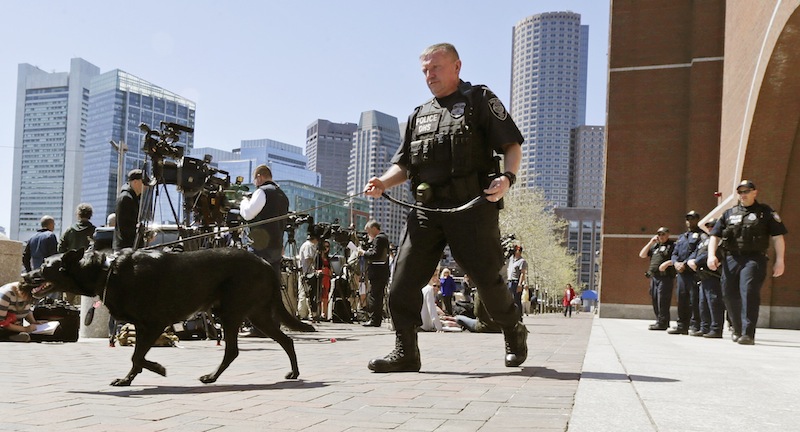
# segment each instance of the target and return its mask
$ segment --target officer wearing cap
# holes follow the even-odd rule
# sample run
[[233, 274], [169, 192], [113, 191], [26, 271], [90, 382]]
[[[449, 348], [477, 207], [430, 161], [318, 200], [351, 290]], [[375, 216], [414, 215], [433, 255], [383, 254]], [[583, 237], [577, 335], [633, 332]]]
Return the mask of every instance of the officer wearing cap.
[[656, 323], [649, 326], [649, 330], [668, 330], [670, 320], [670, 309], [675, 278], [675, 271], [671, 259], [675, 244], [669, 237], [669, 229], [665, 227], [660, 227], [657, 232], [642, 249], [638, 255], [642, 258], [650, 258], [650, 264], [646, 275], [650, 280], [650, 292], [653, 307], [656, 318]]
[[[737, 187], [739, 202], [736, 206], [725, 211], [712, 229], [707, 264], [712, 271], [722, 266], [722, 286], [724, 302], [733, 326], [732, 339], [742, 345], [753, 345], [760, 306], [760, 290], [766, 276], [768, 259], [766, 254], [771, 238], [775, 249], [775, 262], [773, 266], [773, 277], [779, 277], [784, 273], [785, 235], [787, 231], [779, 216], [771, 207], [756, 200], [758, 192], [754, 183], [744, 179]], [[720, 260], [717, 256], [717, 251], [720, 245], [724, 252], [724, 259]]]
[[698, 226], [700, 215], [692, 209], [685, 216], [687, 231], [680, 235], [675, 245], [670, 262], [675, 268], [677, 275], [677, 304], [678, 318], [675, 328], [668, 330], [669, 334], [695, 334], [700, 335], [699, 297], [699, 292], [695, 272], [685, 263], [696, 249], [701, 239], [701, 230]]
[[117, 251], [121, 249], [134, 247], [136, 240], [136, 236], [140, 203], [140, 199], [143, 189], [143, 173], [141, 169], [134, 169], [129, 172], [127, 177], [128, 181], [122, 188], [117, 197], [115, 210], [116, 220], [113, 243], [113, 250]]
[[[708, 247], [710, 240], [710, 236], [702, 231], [701, 240], [696, 249], [687, 261], [687, 265], [694, 270], [700, 282], [699, 302], [700, 320], [700, 334], [695, 333], [691, 335], [709, 338], [722, 338], [724, 311], [721, 283], [721, 270], [712, 271], [707, 267]], [[716, 218], [710, 218], [703, 225], [709, 233], [716, 223]]]
[[[438, 263], [445, 246], [449, 244], [454, 258], [474, 282], [489, 314], [503, 329], [506, 345], [505, 366], [516, 367], [523, 363], [527, 355], [527, 329], [519, 320], [521, 312], [516, 306], [500, 272], [503, 262], [498, 219], [499, 213], [498, 202], [514, 183], [522, 156], [521, 145], [523, 137], [498, 97], [485, 86], [475, 86], [460, 80], [461, 60], [452, 44], [437, 44], [425, 49], [420, 56], [421, 68], [427, 84], [434, 97], [416, 109], [409, 118], [403, 143], [392, 159], [392, 165], [380, 178], [372, 177], [363, 188], [367, 196], [377, 198], [387, 189], [410, 180], [418, 201], [428, 208], [455, 208], [483, 195], [490, 203], [475, 205], [461, 212], [443, 213], [417, 208], [408, 213], [405, 234], [399, 249], [396, 268], [389, 291], [389, 305], [396, 332], [395, 350], [385, 357], [371, 360], [367, 367], [376, 372], [419, 371], [421, 366], [416, 329], [421, 326], [422, 290]], [[494, 153], [504, 154], [504, 173], [500, 174], [495, 168]]]

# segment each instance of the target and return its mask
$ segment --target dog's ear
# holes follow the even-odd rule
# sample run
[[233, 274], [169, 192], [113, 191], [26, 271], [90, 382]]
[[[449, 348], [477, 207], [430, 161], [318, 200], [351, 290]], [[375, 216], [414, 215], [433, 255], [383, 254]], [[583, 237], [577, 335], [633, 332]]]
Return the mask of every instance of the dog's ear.
[[83, 256], [83, 249], [77, 250], [67, 250], [62, 257], [62, 263], [65, 264], [81, 261], [80, 260]]

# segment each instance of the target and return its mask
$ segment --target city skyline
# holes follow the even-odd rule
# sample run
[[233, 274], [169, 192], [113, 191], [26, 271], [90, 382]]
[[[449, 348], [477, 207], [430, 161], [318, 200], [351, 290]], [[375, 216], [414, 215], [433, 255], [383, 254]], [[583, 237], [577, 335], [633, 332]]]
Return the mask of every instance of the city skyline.
[[[157, 5], [159, 15], [180, 17], [183, 31], [155, 28], [144, 37], [138, 28], [121, 28], [112, 17], [131, 12], [120, 5], [91, 1], [75, 5], [44, 1], [35, 4], [11, 3], [7, 8], [12, 16], [36, 16], [36, 30], [18, 23], [0, 30], [7, 39], [24, 37], [27, 43], [8, 47], [5, 68], [0, 69], [0, 93], [6, 96], [0, 110], [0, 165], [10, 173], [13, 150], [14, 89], [17, 63], [31, 63], [46, 71], [66, 71], [71, 58], [79, 57], [99, 66], [103, 71], [119, 68], [197, 102], [196, 146], [231, 149], [244, 139], [267, 137], [303, 147], [307, 125], [320, 117], [335, 122], [355, 122], [362, 111], [379, 110], [404, 120], [414, 107], [430, 97], [416, 62], [419, 52], [430, 44], [445, 40], [455, 44], [464, 62], [463, 79], [490, 86], [507, 105], [509, 101], [511, 50], [511, 28], [521, 19], [537, 13], [566, 10], [582, 14], [582, 22], [591, 27], [587, 116], [587, 124], [604, 124], [607, 65], [608, 1], [542, 1], [526, 5], [513, 3], [488, 6], [480, 2], [445, 2], [425, 6], [431, 13], [418, 17], [414, 5], [377, 5], [359, 1], [346, 11], [324, 2], [313, 1], [295, 5], [248, 4], [233, 8], [211, 2], [174, 2]], [[0, 226], [9, 227], [10, 185], [0, 186]], [[388, 18], [430, 28], [426, 33], [386, 28]], [[64, 27], [63, 22], [91, 22], [90, 26]], [[436, 25], [445, 15], [451, 26]], [[144, 10], [157, 3], [144, 1]]]

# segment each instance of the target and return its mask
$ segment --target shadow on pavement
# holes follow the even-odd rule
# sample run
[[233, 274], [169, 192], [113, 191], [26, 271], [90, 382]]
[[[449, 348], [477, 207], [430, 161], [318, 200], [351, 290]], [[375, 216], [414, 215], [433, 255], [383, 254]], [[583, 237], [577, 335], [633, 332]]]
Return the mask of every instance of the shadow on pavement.
[[155, 395], [192, 394], [218, 393], [231, 392], [271, 390], [294, 389], [307, 389], [327, 387], [329, 384], [322, 382], [308, 382], [300, 380], [293, 380], [267, 384], [247, 384], [217, 385], [213, 384], [196, 387], [162, 386], [135, 388], [126, 388], [122, 390], [98, 391], [71, 391], [68, 393], [95, 395], [105, 395], [121, 397], [131, 397]]
[[592, 379], [608, 381], [645, 382], [678, 382], [679, 380], [669, 378], [635, 375], [628, 375], [620, 373], [612, 373], [596, 372], [584, 371], [581, 375], [581, 379]]

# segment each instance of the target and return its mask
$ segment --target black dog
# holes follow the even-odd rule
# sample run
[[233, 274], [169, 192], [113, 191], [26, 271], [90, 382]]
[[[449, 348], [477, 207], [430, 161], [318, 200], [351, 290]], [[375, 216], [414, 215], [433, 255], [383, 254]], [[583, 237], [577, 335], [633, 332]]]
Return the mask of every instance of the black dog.
[[166, 370], [162, 365], [145, 359], [146, 354], [167, 326], [186, 318], [195, 312], [213, 307], [223, 326], [225, 342], [224, 358], [215, 372], [199, 378], [204, 383], [213, 383], [238, 355], [238, 328], [245, 318], [260, 330], [280, 344], [289, 357], [292, 370], [286, 375], [286, 379], [296, 379], [299, 373], [293, 340], [280, 330], [281, 322], [293, 329], [301, 331], [315, 331], [313, 327], [300, 321], [286, 310], [280, 296], [280, 284], [277, 272], [262, 259], [244, 250], [229, 248], [221, 248], [179, 253], [125, 250], [112, 261], [107, 262], [105, 254], [98, 252], [71, 251], [46, 259], [41, 268], [24, 275], [26, 283], [40, 285], [32, 291], [37, 298], [53, 290], [91, 296], [100, 296], [114, 318], [135, 324], [137, 336], [131, 369], [126, 377], [111, 382], [112, 386], [127, 386], [144, 368], [166, 377]]

